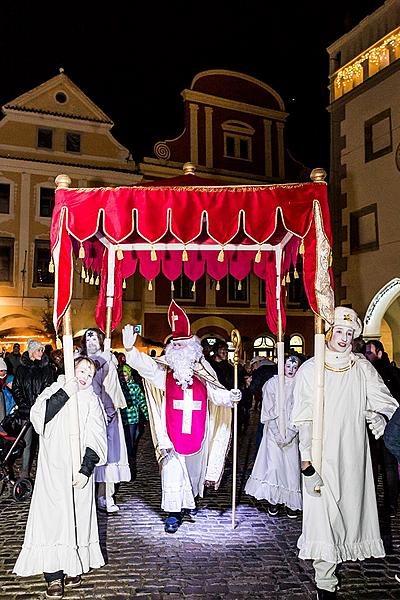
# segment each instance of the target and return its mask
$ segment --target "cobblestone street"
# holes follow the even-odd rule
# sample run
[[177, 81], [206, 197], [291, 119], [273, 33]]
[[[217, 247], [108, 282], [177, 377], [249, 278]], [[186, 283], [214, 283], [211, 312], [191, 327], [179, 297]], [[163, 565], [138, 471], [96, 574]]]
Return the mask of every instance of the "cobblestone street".
[[[219, 492], [208, 491], [199, 505], [200, 509], [192, 521], [186, 520], [175, 535], [165, 534], [163, 527], [163, 515], [160, 510], [160, 480], [148, 430], [140, 442], [138, 464], [138, 476], [135, 482], [122, 484], [118, 495], [119, 513], [108, 516], [99, 512], [99, 526], [106, 566], [84, 576], [84, 582], [80, 588], [65, 591], [66, 600], [91, 599], [126, 600], [135, 597], [149, 599], [219, 599], [264, 598], [274, 600], [279, 598], [305, 600], [316, 597], [311, 563], [297, 560], [296, 542], [301, 528], [301, 520], [291, 520], [283, 514], [277, 517], [267, 516], [266, 505], [240, 493], [248, 476], [254, 453], [254, 423], [247, 436], [240, 440], [239, 451], [237, 526], [234, 531], [231, 526], [230, 483], [231, 468], [229, 463]], [[0, 600], [31, 600], [44, 597], [45, 583], [41, 576], [23, 579], [16, 578], [11, 572], [22, 543], [29, 502], [18, 503], [3, 495], [0, 499]], [[391, 520], [394, 551], [383, 560], [373, 559], [360, 563], [347, 563], [340, 570], [342, 583], [338, 598], [343, 599], [370, 599], [381, 600], [400, 599], [400, 586], [393, 577], [400, 569], [400, 526], [397, 518]]]

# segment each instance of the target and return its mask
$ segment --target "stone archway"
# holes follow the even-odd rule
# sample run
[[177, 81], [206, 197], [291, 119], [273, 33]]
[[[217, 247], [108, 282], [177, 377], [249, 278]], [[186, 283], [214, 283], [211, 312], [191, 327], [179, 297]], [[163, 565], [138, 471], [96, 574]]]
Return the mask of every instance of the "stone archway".
[[218, 333], [218, 337], [223, 337], [223, 339], [230, 339], [231, 332], [235, 327], [232, 323], [222, 317], [214, 316], [208, 317], [203, 317], [194, 321], [191, 325], [191, 329], [193, 334], [199, 335], [200, 338], [209, 332]]
[[400, 341], [399, 337], [400, 327], [400, 278], [395, 278], [390, 281], [377, 292], [371, 302], [366, 312], [364, 323], [363, 336], [366, 340], [375, 338], [380, 339], [382, 336], [382, 322], [386, 322], [389, 326], [391, 331], [393, 343], [393, 357], [396, 362], [400, 362]]

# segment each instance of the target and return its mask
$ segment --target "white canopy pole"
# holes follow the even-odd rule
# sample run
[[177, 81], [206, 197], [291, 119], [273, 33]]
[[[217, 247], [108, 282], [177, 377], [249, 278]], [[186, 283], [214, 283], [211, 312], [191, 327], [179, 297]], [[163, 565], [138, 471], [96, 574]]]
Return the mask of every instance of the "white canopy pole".
[[111, 337], [112, 315], [114, 296], [115, 285], [114, 284], [115, 258], [115, 245], [108, 245], [108, 267], [107, 278], [106, 301], [106, 327], [104, 345], [104, 350], [110, 350], [111, 346]]
[[[72, 479], [78, 473], [81, 466], [81, 456], [79, 426], [78, 401], [76, 393], [68, 401], [69, 424], [70, 436], [70, 446], [72, 461]], [[66, 381], [72, 379], [75, 375], [73, 351], [73, 336], [71, 314], [71, 307], [69, 303], [63, 317], [63, 355]], [[71, 179], [66, 175], [60, 175], [55, 179], [56, 189], [65, 189], [69, 187], [71, 183]], [[56, 268], [61, 269], [58, 263]]]
[[278, 370], [278, 418], [279, 430], [282, 436], [285, 437], [285, 425], [286, 421], [285, 414], [285, 386], [284, 363], [284, 337], [281, 308], [281, 273], [282, 251], [282, 247], [278, 246], [275, 251], [276, 261], [276, 294], [278, 327], [277, 336], [277, 348]]
[[313, 411], [312, 449], [312, 462], [315, 469], [321, 474], [322, 457], [323, 435], [324, 389], [324, 375], [325, 347], [324, 320], [315, 314], [315, 329], [314, 342], [315, 364], [315, 375], [314, 387], [315, 391]]

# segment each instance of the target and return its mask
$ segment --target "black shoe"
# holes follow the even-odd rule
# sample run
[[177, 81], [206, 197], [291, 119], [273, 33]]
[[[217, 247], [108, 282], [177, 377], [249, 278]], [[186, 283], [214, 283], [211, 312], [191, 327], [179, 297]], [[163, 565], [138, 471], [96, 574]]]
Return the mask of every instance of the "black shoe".
[[297, 511], [295, 510], [293, 510], [288, 507], [286, 507], [286, 513], [287, 517], [291, 519], [295, 519], [299, 516]]
[[173, 534], [178, 530], [182, 522], [182, 517], [181, 513], [170, 513], [166, 520], [165, 521], [165, 532]]
[[333, 592], [322, 589], [317, 588], [317, 596], [318, 600], [326, 600], [333, 599], [337, 598], [336, 590]]
[[273, 505], [271, 503], [268, 507], [268, 514], [271, 516], [277, 516], [279, 511], [279, 507], [277, 505]]

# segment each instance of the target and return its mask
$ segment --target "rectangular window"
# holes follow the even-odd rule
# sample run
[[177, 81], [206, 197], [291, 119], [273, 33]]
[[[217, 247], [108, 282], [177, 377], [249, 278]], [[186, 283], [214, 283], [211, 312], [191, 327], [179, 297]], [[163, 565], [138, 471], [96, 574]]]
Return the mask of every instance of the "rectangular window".
[[225, 156], [227, 157], [245, 160], [251, 160], [251, 138], [244, 136], [236, 135], [229, 133], [230, 134], [225, 133], [224, 137], [225, 149]]
[[66, 152], [80, 153], [81, 145], [81, 137], [79, 133], [66, 132]]
[[14, 239], [12, 238], [0, 237], [0, 281], [5, 282], [13, 282], [13, 271], [14, 249]]
[[53, 145], [53, 132], [51, 129], [39, 128], [38, 131], [37, 144], [38, 148], [52, 149]]
[[350, 250], [352, 254], [379, 249], [378, 223], [377, 212], [377, 204], [375, 203], [356, 211], [350, 213]]
[[0, 183], [0, 213], [3, 214], [9, 214], [10, 210], [10, 191], [11, 189], [10, 184]]
[[392, 139], [391, 116], [391, 112], [389, 108], [365, 122], [364, 126], [365, 138], [365, 162], [371, 161], [392, 152]]
[[228, 275], [228, 302], [233, 302], [248, 303], [249, 299], [248, 298], [248, 278], [246, 278], [239, 282], [239, 281], [230, 275]]
[[49, 272], [49, 266], [51, 255], [49, 242], [42, 240], [36, 240], [35, 243], [34, 258], [33, 287], [45, 286], [50, 287], [54, 285], [54, 274]]
[[55, 190], [51, 188], [41, 187], [40, 190], [40, 199], [39, 197], [40, 206], [39, 211], [40, 217], [51, 217], [53, 211], [55, 199]]
[[184, 273], [178, 279], [174, 281], [174, 298], [178, 300], [195, 300], [195, 292], [192, 291], [193, 283]]

